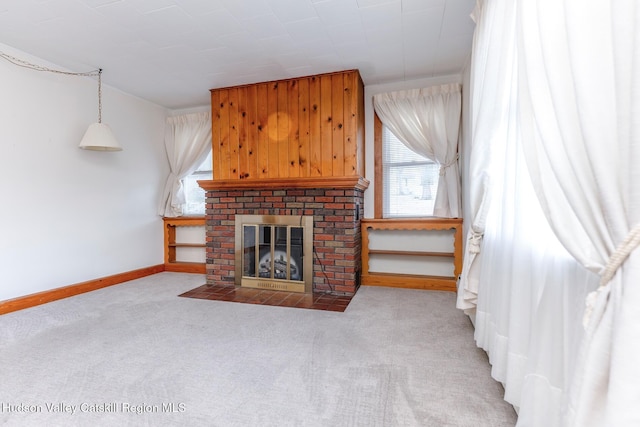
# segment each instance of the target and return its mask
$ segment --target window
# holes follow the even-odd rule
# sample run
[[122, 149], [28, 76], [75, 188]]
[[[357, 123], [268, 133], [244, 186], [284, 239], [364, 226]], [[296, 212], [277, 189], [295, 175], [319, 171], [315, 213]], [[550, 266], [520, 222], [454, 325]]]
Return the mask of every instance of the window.
[[427, 217], [433, 215], [434, 204], [439, 178], [439, 164], [420, 155], [415, 153], [398, 140], [388, 128], [380, 123], [375, 128], [381, 134], [376, 140], [376, 150], [379, 154], [379, 165], [376, 171], [376, 198], [380, 199], [376, 204], [382, 212], [376, 212], [376, 217], [388, 218], [411, 217]]
[[210, 151], [207, 157], [193, 173], [183, 179], [183, 183], [186, 201], [183, 211], [184, 215], [205, 215], [205, 192], [197, 183], [198, 180], [212, 180], [212, 152]]

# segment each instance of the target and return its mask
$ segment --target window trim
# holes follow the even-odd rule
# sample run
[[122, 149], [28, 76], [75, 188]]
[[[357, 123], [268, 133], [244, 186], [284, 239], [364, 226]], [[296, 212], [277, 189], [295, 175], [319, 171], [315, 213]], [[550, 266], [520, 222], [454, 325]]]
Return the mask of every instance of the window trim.
[[383, 125], [377, 114], [374, 111], [374, 219], [383, 219], [383, 184], [384, 180], [382, 158], [383, 160], [383, 149], [382, 145], [383, 133]]

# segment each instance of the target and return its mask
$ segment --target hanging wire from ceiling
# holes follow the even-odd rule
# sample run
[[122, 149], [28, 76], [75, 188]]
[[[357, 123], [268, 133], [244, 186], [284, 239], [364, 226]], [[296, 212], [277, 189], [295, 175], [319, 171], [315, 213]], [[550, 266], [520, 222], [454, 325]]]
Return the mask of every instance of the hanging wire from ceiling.
[[38, 71], [55, 73], [59, 74], [77, 76], [85, 76], [92, 77], [99, 76], [102, 70], [98, 69], [85, 72], [73, 72], [61, 70], [54, 69], [42, 66], [35, 64], [29, 62], [15, 57], [1, 51], [0, 52], [0, 57], [13, 64], [21, 67], [30, 69]]

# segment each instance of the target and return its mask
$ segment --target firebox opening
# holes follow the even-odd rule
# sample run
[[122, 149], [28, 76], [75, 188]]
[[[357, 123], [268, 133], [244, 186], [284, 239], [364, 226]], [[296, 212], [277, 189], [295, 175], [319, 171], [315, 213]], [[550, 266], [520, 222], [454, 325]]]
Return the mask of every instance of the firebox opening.
[[235, 229], [236, 251], [235, 276], [237, 285], [244, 287], [312, 293], [313, 267], [313, 216], [267, 215], [236, 215]]

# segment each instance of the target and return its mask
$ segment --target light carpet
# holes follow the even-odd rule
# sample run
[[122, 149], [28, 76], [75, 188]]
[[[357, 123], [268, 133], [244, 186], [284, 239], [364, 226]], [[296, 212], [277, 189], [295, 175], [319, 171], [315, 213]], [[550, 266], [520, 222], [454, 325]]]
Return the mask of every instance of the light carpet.
[[503, 401], [503, 388], [490, 377], [490, 367], [485, 353], [474, 345], [472, 324], [455, 306], [455, 293], [371, 287], [361, 287], [344, 313], [183, 298], [176, 296], [204, 283], [204, 276], [166, 272], [47, 304], [0, 316], [0, 424], [8, 426], [460, 426], [513, 426], [517, 419], [512, 407]]

